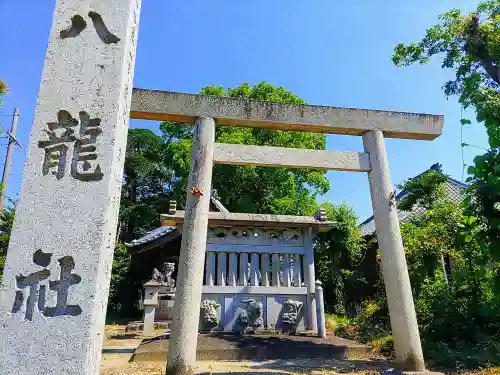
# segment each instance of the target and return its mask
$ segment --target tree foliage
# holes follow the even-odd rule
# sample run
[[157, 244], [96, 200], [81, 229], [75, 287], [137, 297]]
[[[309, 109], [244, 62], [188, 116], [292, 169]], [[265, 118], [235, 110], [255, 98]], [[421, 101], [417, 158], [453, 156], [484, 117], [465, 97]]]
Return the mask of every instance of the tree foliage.
[[359, 227], [357, 223], [358, 219], [351, 207], [345, 203], [340, 205], [335, 205], [331, 203], [324, 203], [320, 205], [326, 209], [328, 219], [335, 222], [335, 229], [317, 235], [315, 241], [315, 269], [318, 279], [323, 283], [327, 310], [339, 315], [345, 315], [347, 311], [353, 308], [351, 302], [356, 300], [356, 286], [364, 281], [363, 275], [353, 266], [360, 260], [364, 247], [364, 241], [361, 236]]
[[[0, 107], [1, 107], [3, 103], [2, 100], [2, 96], [6, 95], [8, 93], [8, 89], [7, 85], [3, 79], [4, 78], [0, 77]], [[2, 135], [3, 131], [0, 127], [0, 135], [1, 133]], [[0, 189], [2, 188], [2, 184], [0, 182]]]
[[167, 211], [169, 199], [176, 199], [171, 188], [172, 173], [165, 161], [165, 150], [167, 146], [163, 138], [146, 129], [129, 129], [124, 170], [118, 236], [125, 241], [129, 241], [142, 235], [146, 232], [158, 226], [159, 220], [159, 214]]
[[128, 305], [126, 300], [129, 296], [126, 291], [130, 288], [131, 282], [129, 278], [131, 256], [126, 246], [122, 242], [118, 242], [115, 247], [112, 268], [111, 282], [108, 303], [108, 309], [114, 312], [122, 312], [122, 306]]
[[416, 205], [420, 206], [427, 209], [431, 208], [433, 204], [443, 197], [443, 183], [446, 182], [448, 177], [442, 172], [439, 165], [436, 169], [432, 169], [414, 178], [409, 179], [402, 184], [398, 185], [398, 188], [406, 193], [398, 202], [398, 208], [402, 210], [409, 211]]
[[[416, 204], [423, 208], [417, 211], [409, 222], [400, 223], [401, 231], [419, 326], [426, 358], [431, 364], [456, 368], [475, 366], [485, 366], [500, 363], [500, 349], [496, 342], [500, 324], [500, 299], [495, 291], [496, 268], [486, 266], [489, 258], [488, 248], [484, 244], [485, 239], [481, 232], [481, 221], [475, 217], [467, 215], [456, 203], [449, 200], [445, 194], [444, 184], [448, 178], [438, 169], [434, 169], [405, 182], [399, 187], [406, 191], [408, 210]], [[361, 309], [355, 317], [338, 328], [337, 333], [349, 338], [371, 343], [375, 347], [384, 346], [384, 350], [391, 349], [391, 341], [386, 294], [378, 294], [366, 295]], [[452, 266], [449, 278], [445, 277], [446, 272], [443, 266], [443, 256], [450, 257]], [[382, 284], [382, 275], [380, 275], [380, 287]]]
[[[458, 95], [460, 104], [465, 108], [475, 109], [477, 121], [484, 123], [487, 131], [490, 149], [483, 155], [477, 156], [474, 160], [474, 165], [468, 168], [473, 196], [468, 201], [470, 212], [480, 220], [488, 240], [484, 243], [489, 247], [492, 258], [500, 261], [500, 91], [500, 0], [490, 0], [479, 4], [476, 11], [464, 15], [457, 8], [439, 16], [440, 23], [428, 29], [421, 41], [405, 45], [401, 43], [394, 48], [393, 62], [400, 67], [418, 63], [423, 64], [438, 56], [442, 58], [442, 67], [455, 70], [455, 78], [445, 83], [443, 87], [446, 95]], [[470, 120], [462, 119], [462, 125], [470, 124]]]
[[[428, 62], [433, 57], [442, 57], [442, 67], [454, 70], [455, 77], [443, 85], [446, 96], [457, 95], [463, 108], [475, 110], [477, 120], [485, 125], [488, 137], [489, 148], [485, 154], [476, 156], [473, 165], [468, 168], [470, 188], [470, 194], [464, 203], [466, 210], [450, 217], [442, 216], [440, 222], [444, 223], [453, 216], [452, 225], [447, 226], [445, 239], [453, 258], [454, 269], [452, 281], [449, 286], [429, 277], [423, 281], [417, 309], [423, 336], [427, 338], [427, 348], [434, 348], [441, 360], [448, 358], [458, 361], [484, 365], [500, 362], [495, 336], [499, 329], [499, 312], [500, 270], [498, 264], [500, 255], [500, 0], [491, 0], [480, 3], [474, 12], [464, 14], [455, 9], [440, 16], [440, 23], [428, 29], [420, 43], [397, 44], [393, 57], [394, 63], [399, 66]], [[434, 236], [424, 233], [422, 237], [433, 238], [443, 246], [443, 234], [438, 231]], [[462, 119], [461, 125], [471, 124], [470, 120]], [[463, 351], [474, 354], [464, 356]]]
[[[8, 90], [7, 86], [4, 80], [0, 77], [0, 96], [2, 96], [6, 94]], [[2, 105], [2, 101], [0, 99], [0, 106]]]
[[[435, 164], [431, 169], [416, 177], [407, 180], [402, 184], [398, 186], [405, 193], [398, 202], [398, 208], [407, 211], [413, 211], [414, 216], [412, 220], [400, 224], [410, 276], [413, 282], [415, 296], [418, 296], [419, 289], [427, 278], [436, 278], [436, 272], [446, 280], [444, 260], [444, 256], [450, 254], [454, 247], [457, 225], [461, 211], [457, 203], [448, 201], [445, 192], [445, 184], [448, 180], [449, 176], [443, 173], [440, 164]], [[419, 212], [416, 207], [420, 208]]]
[[15, 206], [16, 202], [11, 200], [9, 205], [5, 207], [3, 211], [0, 215], [0, 282], [2, 280], [6, 256], [7, 252], [13, 223], [15, 214]]
[[[3, 273], [4, 265], [10, 237], [11, 230], [15, 213], [15, 207], [6, 207], [0, 215], [0, 282], [4, 274]], [[7, 93], [8, 89], [6, 84], [4, 80], [0, 76], [0, 108], [2, 104], [1, 96]], [[4, 189], [3, 188], [3, 183], [0, 183], [0, 190]], [[2, 132], [0, 129], [0, 133]]]

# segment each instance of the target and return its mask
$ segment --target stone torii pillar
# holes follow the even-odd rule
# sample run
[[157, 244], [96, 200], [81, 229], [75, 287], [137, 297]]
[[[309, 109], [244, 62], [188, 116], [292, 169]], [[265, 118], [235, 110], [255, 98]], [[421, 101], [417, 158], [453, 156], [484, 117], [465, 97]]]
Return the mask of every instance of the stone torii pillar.
[[195, 372], [197, 339], [199, 322], [207, 232], [213, 162], [215, 134], [215, 123], [213, 119], [208, 117], [196, 118], [194, 129], [185, 216], [182, 231], [182, 240], [178, 268], [175, 301], [167, 363], [167, 373], [174, 375], [191, 375]]
[[370, 154], [371, 170], [368, 174], [377, 236], [381, 255], [383, 276], [388, 303], [392, 332], [395, 348], [397, 365], [404, 370], [417, 371], [424, 371], [425, 367], [408, 271], [398, 219], [395, 198], [390, 179], [389, 169], [383, 133], [379, 130], [373, 130], [363, 134], [364, 151]]
[[0, 300], [0, 374], [5, 375], [29, 374], [34, 375], [64, 374], [79, 375], [97, 375], [99, 371], [113, 254], [114, 249], [129, 117], [141, 0], [57, 0], [41, 81], [16, 214], [6, 261]]

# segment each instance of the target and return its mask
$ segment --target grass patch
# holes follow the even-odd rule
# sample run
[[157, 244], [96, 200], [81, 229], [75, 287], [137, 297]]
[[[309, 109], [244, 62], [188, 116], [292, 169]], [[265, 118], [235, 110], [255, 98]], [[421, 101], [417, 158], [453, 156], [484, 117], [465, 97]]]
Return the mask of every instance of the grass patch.
[[349, 323], [348, 317], [344, 317], [328, 313], [325, 316], [325, 323], [326, 331], [330, 333], [334, 333], [337, 327], [343, 326]]

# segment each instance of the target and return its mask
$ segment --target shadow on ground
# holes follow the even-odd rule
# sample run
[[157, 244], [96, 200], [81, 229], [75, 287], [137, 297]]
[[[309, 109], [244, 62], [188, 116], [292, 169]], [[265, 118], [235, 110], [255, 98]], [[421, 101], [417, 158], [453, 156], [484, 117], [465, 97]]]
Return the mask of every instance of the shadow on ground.
[[390, 362], [382, 361], [376, 361], [349, 359], [323, 359], [318, 358], [314, 359], [282, 359], [271, 361], [264, 361], [262, 363], [256, 362], [248, 367], [251, 369], [257, 370], [262, 370], [266, 369], [271, 370], [278, 370], [296, 372], [319, 371], [327, 371], [343, 373], [352, 373], [362, 371], [373, 371], [373, 373], [378, 373], [392, 367]]
[[111, 335], [110, 334], [109, 339], [118, 340], [124, 340], [135, 339], [140, 337], [140, 335], [132, 333], [133, 334], [124, 333], [122, 334], [120, 333], [118, 334]]
[[289, 374], [309, 373], [316, 372], [324, 374], [332, 373], [361, 374], [371, 374], [375, 375], [385, 371], [392, 367], [390, 363], [387, 363], [356, 360], [338, 360], [332, 359], [328, 360], [316, 359], [290, 359], [288, 360], [264, 361], [254, 361], [250, 362], [244, 361], [237, 362], [223, 361], [210, 362], [206, 361], [202, 361], [198, 362], [198, 374], [208, 374], [208, 373], [220, 375], [225, 374], [236, 374], [240, 375], [252, 373], [265, 374]]

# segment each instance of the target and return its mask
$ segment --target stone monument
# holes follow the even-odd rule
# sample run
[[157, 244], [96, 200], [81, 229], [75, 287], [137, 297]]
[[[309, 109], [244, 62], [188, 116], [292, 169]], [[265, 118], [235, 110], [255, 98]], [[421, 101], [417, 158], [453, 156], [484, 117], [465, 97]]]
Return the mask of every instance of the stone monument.
[[140, 7], [140, 0], [57, 0], [39, 92], [17, 210], [5, 266], [0, 302], [0, 374], [5, 375], [23, 374], [40, 375], [59, 374], [98, 375], [120, 198], [132, 88]]

